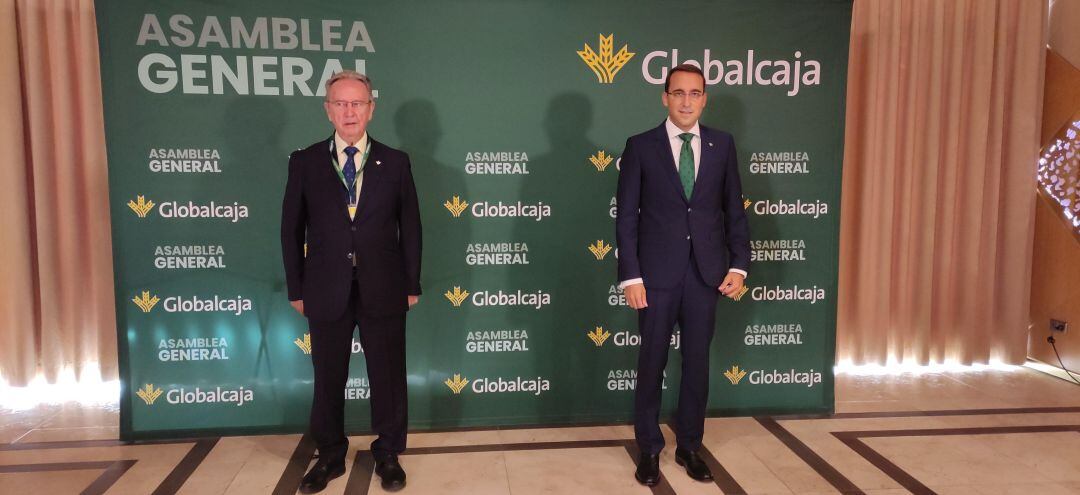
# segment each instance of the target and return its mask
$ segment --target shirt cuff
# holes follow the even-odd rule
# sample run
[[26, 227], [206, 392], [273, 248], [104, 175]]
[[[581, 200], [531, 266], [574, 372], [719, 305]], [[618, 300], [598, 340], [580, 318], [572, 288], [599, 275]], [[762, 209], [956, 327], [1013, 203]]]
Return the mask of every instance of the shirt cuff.
[[739, 269], [733, 268], [729, 268], [729, 273], [733, 272], [741, 275], [745, 278], [747, 278], [748, 274], [746, 271]]
[[636, 284], [643, 283], [643, 278], [636, 278], [623, 281], [618, 284], [618, 289], [623, 290], [628, 286]]

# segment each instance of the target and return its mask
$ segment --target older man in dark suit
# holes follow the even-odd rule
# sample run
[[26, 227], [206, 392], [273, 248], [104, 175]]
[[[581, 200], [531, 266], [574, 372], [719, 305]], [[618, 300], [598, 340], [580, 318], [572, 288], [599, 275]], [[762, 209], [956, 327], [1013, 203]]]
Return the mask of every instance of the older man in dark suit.
[[344, 398], [353, 333], [358, 327], [370, 381], [372, 429], [378, 436], [371, 446], [383, 487], [391, 491], [405, 486], [405, 473], [397, 459], [406, 446], [407, 408], [405, 353], [405, 313], [420, 296], [421, 227], [417, 197], [408, 155], [372, 139], [366, 131], [375, 106], [368, 77], [346, 70], [331, 77], [326, 84], [325, 111], [335, 130], [334, 135], [291, 154], [282, 211], [281, 238], [289, 300], [294, 308], [309, 319], [315, 386], [309, 429], [318, 447], [319, 459], [302, 481], [301, 491], [308, 494], [323, 490], [329, 481], [343, 474], [348, 442], [344, 432]]
[[714, 330], [718, 292], [733, 298], [741, 293], [750, 258], [749, 237], [733, 138], [727, 133], [702, 126], [698, 122], [707, 101], [704, 76], [698, 66], [682, 65], [670, 69], [661, 98], [669, 117], [657, 128], [629, 138], [621, 159], [617, 196], [616, 236], [619, 249], [618, 275], [629, 306], [638, 311], [641, 338], [635, 397], [635, 436], [641, 452], [636, 477], [640, 483], [651, 486], [659, 482], [659, 455], [665, 444], [658, 422], [663, 371], [667, 363], [668, 345], [676, 321], [681, 329], [682, 373], [675, 425], [677, 439], [676, 460], [696, 481], [712, 480], [711, 473], [698, 454], [702, 441], [708, 392], [709, 349]]

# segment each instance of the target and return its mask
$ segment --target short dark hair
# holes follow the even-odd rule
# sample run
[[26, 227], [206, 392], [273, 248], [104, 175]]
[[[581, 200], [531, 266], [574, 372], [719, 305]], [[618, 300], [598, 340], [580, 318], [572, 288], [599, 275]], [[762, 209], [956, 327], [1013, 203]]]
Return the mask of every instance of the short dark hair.
[[703, 90], [705, 86], [705, 77], [702, 70], [695, 65], [684, 63], [671, 68], [665, 80], [664, 87], [665, 93], [668, 92], [670, 81], [673, 75], [678, 72], [687, 72], [699, 75], [703, 81]]

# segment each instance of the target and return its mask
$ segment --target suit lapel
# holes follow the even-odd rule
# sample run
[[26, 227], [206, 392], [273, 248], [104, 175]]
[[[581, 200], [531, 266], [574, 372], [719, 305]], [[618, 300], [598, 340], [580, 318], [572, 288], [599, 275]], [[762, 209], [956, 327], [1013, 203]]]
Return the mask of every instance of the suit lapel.
[[353, 221], [357, 222], [369, 213], [372, 194], [377, 188], [382, 176], [384, 167], [381, 164], [383, 152], [383, 145], [371, 138], [369, 133], [369, 138], [371, 145], [371, 150], [363, 169], [363, 180], [360, 188], [356, 215]]
[[681, 180], [676, 169], [670, 143], [664, 122], [655, 131], [656, 154], [662, 169], [661, 173], [667, 176], [670, 182], [684, 202], [689, 203], [682, 185]]
[[718, 152], [712, 131], [703, 126], [700, 126], [701, 138], [701, 154], [698, 172], [695, 182], [694, 192], [693, 197], [699, 196], [698, 192], [703, 189], [706, 189], [713, 184], [713, 178], [720, 168], [720, 164], [718, 160]]

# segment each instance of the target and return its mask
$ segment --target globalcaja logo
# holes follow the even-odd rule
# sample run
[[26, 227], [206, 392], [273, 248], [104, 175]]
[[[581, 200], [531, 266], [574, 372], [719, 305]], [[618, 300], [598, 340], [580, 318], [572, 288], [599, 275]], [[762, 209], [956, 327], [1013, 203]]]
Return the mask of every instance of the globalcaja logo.
[[604, 259], [607, 254], [611, 251], [612, 245], [606, 243], [602, 240], [598, 240], [594, 243], [587, 246], [588, 249], [594, 256], [598, 261]]
[[[306, 355], [310, 355], [312, 352], [312, 345], [310, 333], [306, 333], [300, 338], [296, 338], [291, 342], [295, 345]], [[355, 338], [353, 338], [351, 346], [351, 351], [353, 354], [364, 353], [361, 342]]]
[[[158, 207], [158, 215], [166, 219], [207, 219], [216, 220], [220, 219], [235, 223], [250, 217], [250, 208], [235, 201], [231, 204], [212, 201], [205, 203], [165, 201]], [[138, 195], [135, 201], [129, 200], [127, 206], [141, 218], [145, 218], [157, 204], [147, 199], [142, 195]]]
[[306, 355], [310, 355], [312, 351], [311, 344], [311, 340], [310, 333], [305, 333], [302, 338], [298, 338], [294, 339], [293, 343]]
[[587, 335], [596, 347], [601, 347], [605, 342], [611, 335], [611, 333], [604, 330], [602, 326], [598, 326], [592, 331], [587, 333]]
[[[163, 309], [170, 313], [191, 313], [224, 312], [238, 316], [253, 309], [253, 300], [240, 296], [222, 298], [220, 295], [214, 295], [210, 297], [190, 296], [168, 296], [163, 299]], [[151, 296], [149, 291], [142, 291], [141, 295], [135, 297], [130, 300], [145, 313], [149, 313], [161, 299], [156, 295]]]
[[625, 43], [616, 54], [614, 51], [613, 33], [605, 37], [601, 34], [599, 38], [599, 54], [586, 43], [582, 50], [576, 52], [582, 60], [594, 73], [601, 84], [611, 84], [615, 76], [636, 53], [629, 51]]
[[752, 201], [744, 196], [744, 200], [743, 204], [744, 206], [744, 210], [748, 209], [752, 204]]
[[144, 313], [149, 313], [160, 300], [158, 296], [151, 296], [149, 291], [142, 291], [140, 296], [132, 297], [132, 302], [138, 306]]
[[[596, 347], [602, 347], [609, 338], [615, 347], [640, 347], [643, 338], [638, 334], [627, 330], [605, 330], [602, 326], [597, 326], [593, 331], [585, 333]], [[673, 349], [677, 350], [681, 348], [681, 330], [677, 326], [672, 333], [669, 340], [669, 346]]]
[[463, 377], [459, 374], [454, 374], [452, 378], [447, 378], [444, 382], [447, 387], [452, 391], [454, 395], [458, 395], [465, 387], [469, 382], [468, 378]]
[[145, 199], [144, 195], [138, 195], [135, 201], [129, 199], [127, 206], [140, 218], [145, 218], [155, 206], [155, 202]]
[[463, 290], [459, 287], [455, 286], [452, 291], [448, 290], [444, 295], [451, 303], [455, 307], [460, 307], [469, 294], [468, 290]]
[[467, 207], [468, 207], [469, 203], [461, 200], [459, 196], [453, 196], [451, 200], [444, 202], [444, 207], [452, 214], [454, 218], [460, 217]]
[[608, 155], [605, 150], [600, 150], [598, 153], [590, 156], [589, 160], [597, 170], [599, 172], [603, 172], [610, 164], [614, 158], [612, 155]]
[[747, 373], [745, 370], [741, 370], [738, 365], [733, 365], [730, 370], [725, 371], [723, 374], [731, 383], [733, 385], [738, 385], [741, 380], [745, 377]]
[[538, 222], [552, 216], [552, 206], [541, 201], [534, 203], [519, 201], [508, 203], [501, 201], [486, 201], [482, 200], [471, 203], [463, 200], [458, 196], [454, 196], [449, 200], [445, 201], [443, 205], [451, 214], [455, 218], [460, 218], [467, 210], [471, 213], [465, 215], [481, 219], [508, 218], [530, 218]]
[[653, 50], [643, 56], [641, 68], [643, 79], [650, 84], [663, 85], [669, 73], [669, 69], [681, 64], [688, 64], [701, 68], [707, 87], [719, 84], [731, 86], [767, 86], [784, 89], [787, 96], [796, 96], [805, 87], [817, 86], [821, 84], [821, 61], [813, 59], [803, 59], [803, 54], [801, 50], [794, 51], [793, 56], [778, 60], [763, 57], [752, 49], [747, 50], [744, 58], [736, 56], [727, 60], [713, 58], [711, 50], [706, 48], [701, 51], [703, 56], [698, 60], [679, 56], [679, 50], [674, 48], [669, 50]]
[[826, 292], [824, 288], [814, 285], [810, 287], [796, 285], [789, 287], [783, 287], [778, 285], [770, 287], [766, 286], [758, 286], [754, 287], [751, 293], [752, 299], [756, 301], [808, 302], [812, 305], [826, 298]]
[[552, 303], [552, 295], [540, 289], [534, 291], [518, 290], [506, 292], [500, 289], [493, 291], [481, 289], [471, 293], [456, 286], [452, 290], [448, 290], [443, 294], [454, 307], [460, 307], [466, 300], [470, 301], [472, 306], [479, 308], [501, 307], [508, 306], [531, 307], [538, 310]]
[[822, 382], [822, 374], [812, 369], [808, 371], [801, 371], [793, 369], [783, 370], [767, 370], [761, 369], [749, 371], [740, 370], [738, 365], [733, 365], [731, 369], [724, 372], [724, 376], [728, 378], [732, 385], [738, 385], [742, 378], [748, 376], [750, 385], [805, 385], [808, 389]]
[[458, 374], [454, 374], [453, 376], [444, 380], [444, 384], [451, 390], [454, 395], [459, 395], [468, 384], [470, 389], [474, 394], [488, 394], [517, 393], [522, 392], [537, 396], [551, 389], [551, 381], [541, 376], [524, 378], [520, 376], [509, 378], [500, 377], [490, 378], [484, 377], [469, 379]]
[[136, 395], [144, 401], [148, 405], [153, 405], [159, 396], [163, 393], [162, 389], [154, 387], [154, 384], [145, 384], [143, 388], [137, 391]]
[[737, 302], [741, 301], [741, 300], [750, 289], [746, 286], [744, 285], [740, 291], [733, 296], [732, 299]]
[[[241, 407], [255, 400], [253, 391], [241, 386], [237, 389], [217, 387], [207, 390], [197, 387], [192, 390], [182, 388], [173, 388], [164, 393], [166, 401], [170, 404], [178, 405], [226, 404]], [[135, 393], [149, 406], [152, 406], [162, 394], [163, 390], [155, 387], [151, 384], [147, 384]]]
[[809, 200], [805, 201], [798, 199], [793, 201], [780, 199], [781, 200], [761, 200], [753, 202], [753, 213], [763, 216], [807, 216], [817, 219], [829, 213], [829, 206], [827, 202], [820, 200]]

